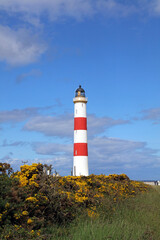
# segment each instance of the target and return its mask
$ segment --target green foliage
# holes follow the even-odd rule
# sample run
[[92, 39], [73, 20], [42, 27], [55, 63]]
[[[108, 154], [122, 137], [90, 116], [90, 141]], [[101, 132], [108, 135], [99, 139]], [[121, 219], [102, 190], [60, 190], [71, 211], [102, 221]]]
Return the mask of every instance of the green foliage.
[[10, 175], [10, 166], [2, 164], [2, 171], [0, 185], [1, 192], [0, 199], [0, 229], [1, 239], [46, 239], [46, 232], [41, 233], [39, 229], [45, 229], [49, 226], [56, 226], [57, 232], [60, 227], [64, 226], [64, 229], [75, 221], [81, 216], [85, 216], [85, 219], [90, 219], [93, 221], [100, 218], [112, 220], [116, 206], [124, 200], [130, 198], [134, 197], [138, 194], [146, 191], [150, 188], [141, 183], [130, 180], [125, 174], [117, 175], [115, 174], [107, 176], [103, 175], [91, 175], [87, 177], [55, 177], [46, 175], [44, 169], [49, 168], [45, 165], [39, 164], [25, 165], [21, 166], [21, 170]]
[[1, 163], [0, 164], [0, 227], [3, 223], [3, 225], [11, 223], [12, 219], [12, 210], [10, 202], [11, 202], [12, 186], [12, 180], [9, 175], [12, 171], [9, 164]]
[[[155, 187], [157, 188], [150, 189], [147, 193], [143, 194], [139, 194], [133, 198], [129, 198], [115, 205], [115, 210], [110, 214], [105, 211], [100, 213], [99, 218], [88, 218], [84, 215], [82, 215], [77, 219], [72, 222], [68, 227], [59, 227], [55, 226], [51, 227], [45, 231], [52, 236], [51, 240], [87, 240], [138, 240], [160, 240], [160, 230], [159, 226], [160, 218], [160, 187]], [[107, 206], [108, 200], [106, 204]]]
[[10, 175], [13, 171], [13, 170], [10, 165], [11, 164], [4, 163], [0, 163], [0, 172], [1, 174], [5, 174]]
[[[103, 212], [99, 218], [91, 219], [85, 218], [81, 219], [70, 227], [70, 230], [68, 234], [64, 231], [63, 237], [57, 239], [83, 240], [87, 239], [88, 240], [110, 240], [108, 239], [117, 240], [160, 240], [160, 230], [159, 226], [160, 218], [160, 187], [155, 187], [157, 188], [150, 189], [150, 191], [144, 194], [140, 194], [133, 198], [126, 199], [124, 202], [120, 202], [115, 206], [115, 210], [112, 214], [112, 219], [107, 212]], [[54, 237], [51, 239], [56, 239]]]

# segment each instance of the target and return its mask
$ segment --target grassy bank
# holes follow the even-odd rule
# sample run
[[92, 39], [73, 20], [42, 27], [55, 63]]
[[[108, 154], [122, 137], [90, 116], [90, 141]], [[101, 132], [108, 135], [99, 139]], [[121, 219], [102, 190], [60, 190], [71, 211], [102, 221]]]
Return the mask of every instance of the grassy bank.
[[127, 200], [117, 205], [114, 212], [112, 216], [106, 212], [101, 212], [99, 217], [95, 218], [91, 218], [81, 217], [76, 221], [72, 223], [69, 227], [59, 227], [61, 228], [53, 227], [48, 229], [48, 234], [50, 235], [50, 239], [65, 240], [71, 239], [72, 240], [111, 240], [109, 239], [116, 240], [160, 240], [160, 226], [159, 228], [160, 220], [160, 187], [155, 187], [148, 192]]
[[94, 239], [134, 240], [135, 239], [139, 240], [143, 239], [147, 240], [158, 240], [160, 235], [159, 227], [160, 213], [159, 188], [154, 189], [140, 182], [132, 181], [124, 174], [119, 175], [113, 174], [108, 176], [104, 175], [95, 175], [76, 177], [69, 176], [65, 177], [59, 177], [47, 176], [44, 172], [46, 166], [41, 164], [23, 165], [20, 170], [14, 173], [8, 164], [0, 163], [0, 240], [29, 240], [33, 239], [44, 240], [60, 239], [59, 240], [69, 239], [73, 240]]

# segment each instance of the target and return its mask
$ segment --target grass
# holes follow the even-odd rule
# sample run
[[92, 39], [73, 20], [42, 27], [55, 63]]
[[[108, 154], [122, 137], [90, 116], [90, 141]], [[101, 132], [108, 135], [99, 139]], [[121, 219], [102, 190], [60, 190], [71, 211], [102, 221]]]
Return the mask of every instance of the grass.
[[125, 174], [118, 175], [112, 174], [108, 176], [102, 175], [91, 175], [87, 177], [71, 177], [71, 176], [55, 178], [43, 174], [43, 165], [39, 164], [25, 165], [21, 167], [21, 171], [14, 173], [9, 177], [4, 171], [6, 166], [4, 166], [3, 174], [0, 175], [1, 179], [0, 184], [1, 189], [0, 196], [0, 240], [33, 240], [69, 240], [101, 240], [105, 239], [120, 240], [160, 240], [160, 232], [159, 228], [160, 216], [160, 187], [153, 188], [142, 183], [130, 180]]
[[160, 240], [160, 226], [159, 228], [160, 220], [160, 187], [155, 187], [148, 192], [137, 196], [119, 203], [116, 205], [114, 213], [110, 214], [106, 211], [99, 209], [100, 214], [98, 218], [93, 219], [86, 216], [82, 216], [67, 227], [54, 227], [47, 229], [48, 239], [53, 240], [89, 240], [153, 240]]

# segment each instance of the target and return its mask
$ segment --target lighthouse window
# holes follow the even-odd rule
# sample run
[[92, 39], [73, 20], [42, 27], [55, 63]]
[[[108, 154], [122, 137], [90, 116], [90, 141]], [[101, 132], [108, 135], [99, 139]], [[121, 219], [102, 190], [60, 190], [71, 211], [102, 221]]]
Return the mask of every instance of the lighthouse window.
[[83, 104], [82, 102], [82, 106], [83, 108]]
[[77, 113], [77, 108], [76, 110], [76, 115]]
[[75, 155], [77, 155], [77, 149], [75, 152]]
[[83, 88], [82, 89], [80, 84], [79, 87], [76, 91], [75, 93], [75, 97], [85, 97], [85, 92]]
[[80, 96], [85, 97], [85, 92], [82, 92], [78, 91], [77, 93], [76, 91], [75, 97], [82, 97]]

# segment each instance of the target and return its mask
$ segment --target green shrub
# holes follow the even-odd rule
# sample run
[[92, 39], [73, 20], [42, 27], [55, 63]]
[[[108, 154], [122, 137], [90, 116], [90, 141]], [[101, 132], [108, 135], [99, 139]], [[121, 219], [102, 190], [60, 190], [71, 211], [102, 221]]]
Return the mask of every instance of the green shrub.
[[108, 176], [102, 175], [91, 175], [87, 177], [74, 177], [70, 176], [66, 177], [59, 177], [47, 176], [44, 172], [45, 165], [39, 164], [25, 165], [21, 166], [21, 170], [11, 174], [11, 170], [9, 165], [1, 164], [0, 187], [1, 192], [0, 199], [0, 234], [4, 233], [4, 237], [6, 235], [8, 230], [9, 235], [8, 239], [13, 239], [15, 238], [14, 234], [17, 234], [17, 239], [22, 235], [26, 236], [25, 231], [29, 234], [27, 239], [31, 239], [36, 237], [39, 229], [55, 224], [58, 226], [66, 226], [81, 215], [94, 219], [98, 218], [103, 215], [105, 211], [111, 220], [115, 210], [115, 206], [123, 200], [133, 197], [140, 193], [145, 192], [149, 189], [145, 184], [133, 181], [132, 181], [124, 174], [119, 175], [113, 174]]

